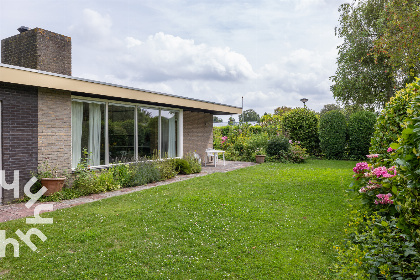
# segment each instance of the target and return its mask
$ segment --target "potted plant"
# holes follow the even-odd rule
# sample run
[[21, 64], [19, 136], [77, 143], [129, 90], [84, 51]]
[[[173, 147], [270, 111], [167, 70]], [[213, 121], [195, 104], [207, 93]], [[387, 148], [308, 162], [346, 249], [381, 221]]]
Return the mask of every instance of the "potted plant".
[[256, 151], [256, 157], [255, 155], [256, 160], [256, 164], [257, 163], [259, 164], [264, 163], [266, 155], [265, 156], [265, 151], [262, 149], [258, 148]]
[[47, 188], [47, 191], [43, 194], [46, 196], [52, 195], [53, 193], [61, 191], [64, 185], [66, 178], [65, 173], [67, 172], [59, 172], [57, 168], [55, 167], [51, 167], [48, 161], [49, 160], [45, 160], [38, 168], [38, 172], [36, 177], [40, 180], [42, 186], [41, 187], [43, 186]]

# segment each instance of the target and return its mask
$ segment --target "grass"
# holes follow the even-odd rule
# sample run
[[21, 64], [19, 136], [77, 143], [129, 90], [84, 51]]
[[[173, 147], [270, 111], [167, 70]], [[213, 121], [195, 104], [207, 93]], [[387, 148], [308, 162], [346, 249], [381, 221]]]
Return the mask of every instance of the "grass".
[[54, 218], [54, 224], [36, 225], [25, 225], [25, 219], [0, 223], [0, 230], [6, 230], [6, 236], [17, 239], [16, 230], [26, 231], [32, 227], [38, 228], [48, 237], [44, 243], [36, 237], [31, 237], [38, 250], [34, 252], [20, 240], [20, 258], [13, 258], [12, 245], [7, 245], [6, 258], [0, 259], [0, 278], [11, 279], [226, 279], [333, 279], [335, 275], [330, 271], [335, 255], [333, 245], [340, 243], [344, 236], [343, 229], [346, 222], [346, 190], [351, 180], [353, 162], [312, 160], [305, 164], [280, 164], [268, 163], [231, 172], [214, 174], [100, 201], [41, 215]]

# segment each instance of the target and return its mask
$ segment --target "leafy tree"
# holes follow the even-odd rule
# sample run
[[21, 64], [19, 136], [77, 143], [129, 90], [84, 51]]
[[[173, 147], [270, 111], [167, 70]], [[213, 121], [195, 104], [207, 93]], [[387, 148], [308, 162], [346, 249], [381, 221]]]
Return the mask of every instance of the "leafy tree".
[[[414, 77], [420, 73], [420, 60], [419, 56], [420, 50], [420, 0], [393, 0], [386, 6], [382, 15], [382, 19], [384, 32], [375, 42], [375, 48], [373, 53], [375, 57], [383, 53], [389, 55], [389, 62], [395, 69], [394, 74], [397, 74], [396, 79], [400, 87], [405, 86], [406, 83], [412, 82]], [[399, 78], [398, 74], [403, 76]]]
[[252, 109], [247, 109], [249, 110], [245, 110], [240, 116], [239, 114], [239, 122], [249, 122], [254, 121], [259, 122], [260, 118], [259, 114]]
[[281, 116], [288, 112], [292, 110], [292, 108], [285, 106], [281, 106], [283, 107], [279, 107], [274, 110], [274, 114], [277, 115]]
[[379, 53], [375, 56], [370, 54], [375, 42], [383, 35], [382, 15], [386, 5], [391, 0], [355, 0], [350, 4], [342, 4], [339, 9], [340, 15], [340, 25], [336, 30], [336, 35], [345, 41], [338, 47], [339, 53], [337, 60], [337, 68], [335, 76], [330, 77], [333, 83], [331, 90], [336, 100], [346, 105], [350, 105], [354, 104], [369, 108], [375, 107], [380, 108], [393, 96], [395, 84], [394, 78], [393, 69], [389, 63], [389, 56], [385, 53]]
[[338, 105], [336, 104], [325, 104], [323, 108], [322, 108], [320, 112], [320, 116], [321, 116], [326, 113], [330, 111], [336, 111], [334, 110], [339, 111], [343, 109]]
[[213, 116], [213, 123], [221, 123], [224, 121], [222, 119], [216, 116]]
[[228, 125], [234, 125], [235, 121], [235, 119], [231, 116], [230, 118], [229, 116]]

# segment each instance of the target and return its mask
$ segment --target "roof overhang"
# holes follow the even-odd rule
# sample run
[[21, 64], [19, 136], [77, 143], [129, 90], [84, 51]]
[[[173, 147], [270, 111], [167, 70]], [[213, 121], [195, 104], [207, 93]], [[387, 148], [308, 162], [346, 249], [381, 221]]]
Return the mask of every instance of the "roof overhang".
[[95, 81], [57, 74], [25, 68], [1, 64], [0, 67], [0, 81], [3, 82], [15, 84], [69, 91], [76, 95], [127, 101], [153, 105], [170, 107], [193, 111], [199, 111], [217, 115], [242, 114], [242, 108], [232, 106], [183, 97], [156, 92]]

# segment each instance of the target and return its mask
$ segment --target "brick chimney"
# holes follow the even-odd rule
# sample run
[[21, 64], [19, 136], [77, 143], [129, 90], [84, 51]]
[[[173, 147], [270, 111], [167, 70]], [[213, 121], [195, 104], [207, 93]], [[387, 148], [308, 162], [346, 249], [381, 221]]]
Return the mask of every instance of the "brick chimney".
[[71, 38], [66, 36], [39, 28], [31, 29], [23, 26], [17, 29], [21, 33], [5, 39], [1, 40], [1, 63], [50, 72], [71, 76]]

